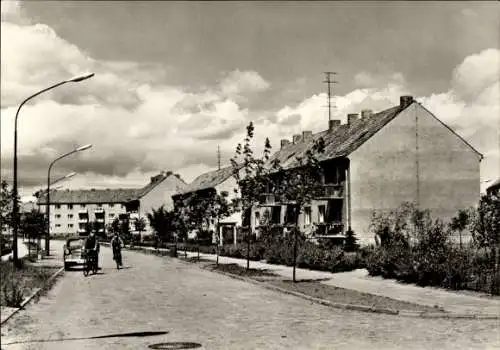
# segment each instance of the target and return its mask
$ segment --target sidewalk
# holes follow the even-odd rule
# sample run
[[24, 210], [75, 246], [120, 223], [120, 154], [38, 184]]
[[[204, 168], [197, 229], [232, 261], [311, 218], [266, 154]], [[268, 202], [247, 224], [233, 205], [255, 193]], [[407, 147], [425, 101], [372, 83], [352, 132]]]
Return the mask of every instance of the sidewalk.
[[[377, 295], [421, 305], [433, 307], [436, 305], [444, 308], [447, 312], [463, 314], [495, 314], [500, 315], [500, 297], [482, 297], [478, 295], [468, 295], [457, 292], [431, 287], [420, 287], [378, 277], [370, 277], [365, 269], [361, 269], [349, 272], [333, 273], [296, 268], [297, 279], [328, 279], [320, 282], [327, 285], [354, 290], [365, 293]], [[288, 279], [292, 278], [292, 267], [269, 264], [250, 260], [250, 268], [264, 269]], [[219, 262], [223, 264], [236, 264], [246, 267], [246, 260], [219, 256]], [[200, 253], [200, 258], [216, 261], [216, 255]], [[196, 257], [198, 253], [188, 252], [188, 257]], [[184, 252], [179, 252], [179, 257], [183, 256]]]

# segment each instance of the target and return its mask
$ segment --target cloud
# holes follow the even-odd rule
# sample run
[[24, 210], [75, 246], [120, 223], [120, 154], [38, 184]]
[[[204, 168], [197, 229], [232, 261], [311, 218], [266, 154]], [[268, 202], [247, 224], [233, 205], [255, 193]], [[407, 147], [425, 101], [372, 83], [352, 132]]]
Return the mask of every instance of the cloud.
[[[266, 89], [270, 86], [257, 72], [236, 70], [227, 74], [220, 84], [188, 92], [185, 88], [165, 84], [171, 67], [158, 64], [99, 60], [62, 38], [49, 26], [22, 19], [21, 5], [2, 13], [1, 34], [2, 38], [1, 67], [2, 73], [1, 116], [2, 177], [10, 177], [12, 173], [14, 115], [19, 104], [24, 98], [52, 84], [85, 72], [95, 72], [95, 77], [84, 82], [68, 84], [38, 96], [23, 107], [18, 123], [19, 135], [19, 177], [22, 185], [31, 187], [43, 181], [50, 161], [82, 144], [93, 143], [93, 148], [58, 163], [54, 170], [54, 176], [77, 170], [90, 179], [94, 176], [105, 182], [112, 178], [132, 179], [131, 174], [153, 172], [166, 169], [184, 171], [187, 177], [193, 177], [192, 171], [216, 164], [217, 143], [224, 154], [232, 153], [233, 145], [227, 141], [242, 133], [249, 117], [249, 111], [238, 103], [248, 96]], [[143, 184], [143, 178], [137, 185]]]
[[270, 88], [270, 83], [265, 80], [255, 71], [246, 71], [234, 70], [236, 71], [229, 72], [223, 79], [220, 84], [220, 88], [223, 95], [231, 98], [240, 99], [244, 98], [245, 95], [264, 91]]

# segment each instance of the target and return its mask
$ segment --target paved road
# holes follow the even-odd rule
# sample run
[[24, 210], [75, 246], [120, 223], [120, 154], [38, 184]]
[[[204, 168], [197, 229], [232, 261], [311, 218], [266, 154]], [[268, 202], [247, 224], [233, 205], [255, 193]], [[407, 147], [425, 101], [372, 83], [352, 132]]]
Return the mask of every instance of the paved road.
[[[85, 278], [80, 271], [68, 272], [40, 302], [32, 305], [12, 318], [2, 330], [2, 349], [147, 349], [149, 344], [171, 342], [192, 342], [201, 344], [200, 349], [424, 349], [500, 349], [500, 340], [497, 321], [455, 320], [427, 320], [332, 309], [311, 303], [296, 297], [265, 290], [257, 286], [206, 271], [176, 260], [131, 252], [124, 252], [124, 263], [129, 268], [117, 271], [113, 265], [110, 249], [103, 247], [101, 255], [102, 269], [101, 274]], [[150, 337], [115, 337], [95, 339], [91, 337], [141, 331], [168, 331], [166, 335]], [[30, 340], [35, 342], [8, 345], [9, 343]]]

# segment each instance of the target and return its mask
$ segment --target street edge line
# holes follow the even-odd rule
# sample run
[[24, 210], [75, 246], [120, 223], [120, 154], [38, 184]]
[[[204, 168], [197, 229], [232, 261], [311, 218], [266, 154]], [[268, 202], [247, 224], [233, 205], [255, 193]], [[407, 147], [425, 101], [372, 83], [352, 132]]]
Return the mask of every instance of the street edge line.
[[34, 292], [31, 293], [28, 297], [24, 299], [19, 308], [16, 308], [7, 318], [2, 321], [0, 325], [4, 325], [8, 320], [18, 312], [21, 310], [37, 296], [49, 286], [50, 286], [52, 282], [56, 277], [63, 272], [64, 272], [64, 267], [61, 267], [60, 269], [53, 274], [41, 288], [36, 288]]

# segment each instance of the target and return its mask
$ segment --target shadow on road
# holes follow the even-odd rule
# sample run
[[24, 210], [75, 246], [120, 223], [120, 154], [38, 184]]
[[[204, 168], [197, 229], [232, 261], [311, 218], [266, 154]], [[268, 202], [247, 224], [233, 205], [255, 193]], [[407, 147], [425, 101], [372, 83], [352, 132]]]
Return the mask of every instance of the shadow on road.
[[58, 342], [67, 341], [83, 340], [96, 339], [110, 338], [127, 337], [139, 337], [156, 336], [168, 334], [168, 331], [151, 331], [147, 332], [139, 332], [123, 333], [103, 335], [99, 336], [83, 337], [64, 338], [54, 339], [37, 339], [7, 343], [3, 344], [5, 346], [17, 344], [34, 343]]
[[153, 349], [164, 349], [173, 350], [190, 349], [194, 349], [202, 347], [202, 345], [198, 343], [186, 342], [169, 342], [167, 343], [161, 343], [149, 345], [148, 348]]

